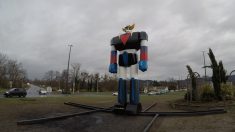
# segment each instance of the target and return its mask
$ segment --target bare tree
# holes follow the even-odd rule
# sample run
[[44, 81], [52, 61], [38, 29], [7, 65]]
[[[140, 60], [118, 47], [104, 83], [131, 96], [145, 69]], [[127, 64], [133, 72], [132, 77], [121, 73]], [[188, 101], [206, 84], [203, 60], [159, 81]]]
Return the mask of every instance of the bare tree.
[[61, 73], [58, 71], [54, 71], [54, 75], [56, 80], [59, 80], [61, 76]]
[[18, 87], [16, 86], [21, 87], [19, 86], [20, 84], [22, 88], [22, 82], [23, 80], [26, 76], [26, 72], [23, 68], [22, 63], [19, 63], [15, 60], [8, 60], [7, 67], [8, 78], [11, 82], [12, 80], [12, 86], [14, 87]]
[[88, 77], [88, 91], [92, 91], [93, 83], [93, 78], [94, 78], [93, 74], [89, 74]]
[[49, 85], [52, 86], [52, 82], [55, 76], [55, 74], [53, 70], [49, 70], [51, 71], [46, 72], [44, 76], [44, 77], [48, 82], [49, 80]]
[[73, 64], [72, 65], [72, 72], [71, 70], [72, 74], [72, 78], [74, 82], [74, 87], [76, 92], [79, 88], [79, 83], [80, 73], [80, 69], [81, 65], [79, 63], [75, 63]]
[[0, 53], [0, 87], [7, 87], [7, 80], [6, 76], [7, 72], [6, 63], [7, 65], [7, 59], [6, 55]]
[[61, 89], [65, 90], [66, 86], [67, 72], [67, 71], [68, 70], [64, 69], [61, 74], [60, 81], [60, 85]]
[[99, 91], [117, 91], [117, 85], [118, 87], [117, 80], [116, 76], [110, 76], [109, 74], [105, 74], [100, 77], [99, 86]]
[[81, 74], [81, 81], [80, 88], [83, 88], [84, 89], [86, 84], [85, 84], [88, 78], [88, 74], [89, 76], [88, 72], [84, 71], [82, 71]]
[[6, 67], [7, 59], [6, 55], [0, 53], [0, 78], [4, 76], [6, 73]]
[[102, 76], [103, 80], [104, 81], [108, 81], [109, 77], [107, 74], [104, 74], [103, 78]]
[[96, 87], [96, 92], [98, 92], [98, 85], [100, 78], [100, 77], [99, 73], [95, 73], [94, 77], [95, 75]]
[[61, 75], [59, 71], [55, 71], [54, 73], [55, 77], [55, 81], [57, 85], [57, 88], [60, 89], [62, 89], [60, 87], [60, 83]]

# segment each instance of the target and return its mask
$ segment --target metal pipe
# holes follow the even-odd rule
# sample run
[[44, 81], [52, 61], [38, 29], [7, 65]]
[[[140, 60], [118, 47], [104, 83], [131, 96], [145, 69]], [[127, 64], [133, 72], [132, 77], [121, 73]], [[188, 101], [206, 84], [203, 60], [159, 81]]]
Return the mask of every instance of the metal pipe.
[[143, 116], [155, 116], [157, 114], [160, 116], [194, 116], [203, 115], [216, 114], [220, 114], [225, 113], [227, 112], [223, 109], [217, 109], [215, 110], [201, 111], [185, 112], [142, 112], [138, 113], [138, 115]]
[[93, 109], [90, 111], [83, 112], [70, 114], [59, 116], [44, 118], [42, 118], [27, 120], [18, 121], [17, 124], [18, 125], [26, 125], [37, 124], [42, 123], [48, 121], [63, 119], [66, 119], [67, 118], [76, 116], [89, 114], [97, 112], [112, 112], [112, 110], [109, 110], [113, 107], [106, 108], [91, 106], [84, 105], [80, 104], [77, 104], [69, 102], [68, 103], [64, 103], [64, 104], [73, 106], [78, 107], [86, 108], [89, 109]]
[[145, 112], [152, 108], [153, 107], [158, 103], [156, 102], [152, 104], [148, 107], [144, 109], [146, 110], [143, 110], [143, 112]]
[[148, 123], [143, 132], [148, 132], [150, 129], [152, 125], [159, 115], [157, 114], [155, 114], [155, 115], [149, 123]]
[[[154, 122], [158, 116], [158, 114], [155, 114], [155, 115], [152, 119], [146, 126], [143, 132], [148, 132]], [[144, 110], [142, 111], [144, 112], [148, 111], [150, 109], [158, 103], [156, 102], [154, 103], [148, 107]]]
[[70, 114], [59, 116], [44, 118], [42, 118], [27, 120], [18, 121], [17, 124], [18, 125], [26, 125], [37, 124], [42, 123], [47, 121], [51, 121], [55, 120], [64, 119], [76, 116], [90, 114], [95, 112], [99, 112], [101, 110], [93, 110], [84, 112]]
[[110, 109], [114, 106], [108, 108], [100, 107], [93, 106], [81, 104], [69, 102], [64, 102], [65, 105], [71, 105], [69, 106], [79, 107], [87, 109], [95, 110], [106, 109]]

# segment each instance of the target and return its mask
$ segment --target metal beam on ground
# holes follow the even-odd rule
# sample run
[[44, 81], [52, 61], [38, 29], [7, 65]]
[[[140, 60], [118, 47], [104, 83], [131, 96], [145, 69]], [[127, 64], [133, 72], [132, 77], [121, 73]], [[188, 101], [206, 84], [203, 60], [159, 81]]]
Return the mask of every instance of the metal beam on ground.
[[143, 132], [148, 132], [150, 129], [152, 125], [159, 115], [157, 114], [155, 114], [155, 115], [149, 123], [148, 123]]
[[219, 109], [215, 110], [201, 111], [185, 112], [141, 112], [137, 115], [144, 116], [155, 116], [157, 114], [160, 116], [194, 116], [205, 115], [216, 114], [220, 114], [225, 113], [227, 112], [223, 109]]
[[156, 102], [154, 103], [148, 107], [143, 110], [143, 112], [145, 112], [152, 108], [153, 107], [158, 103]]
[[87, 105], [76, 103], [68, 102], [63, 103], [66, 105], [77, 107], [81, 107], [82, 108], [94, 110], [101, 109], [111, 109], [112, 107], [107, 108], [101, 107], [99, 107]]
[[76, 116], [90, 114], [95, 112], [99, 112], [101, 110], [93, 110], [89, 111], [77, 113], [70, 114], [58, 116], [45, 118], [40, 118], [36, 119], [26, 120], [19, 121], [18, 120], [17, 125], [26, 125], [37, 124], [42, 123], [47, 121], [51, 121], [55, 120], [64, 119]]
[[[155, 114], [155, 115], [152, 119], [145, 127], [144, 131], [142, 132], [148, 132], [150, 129], [152, 125], [159, 115], [157, 114]], [[156, 102], [154, 103], [148, 107], [144, 110], [142, 111], [145, 112], [147, 111], [156, 105], [158, 103]]]

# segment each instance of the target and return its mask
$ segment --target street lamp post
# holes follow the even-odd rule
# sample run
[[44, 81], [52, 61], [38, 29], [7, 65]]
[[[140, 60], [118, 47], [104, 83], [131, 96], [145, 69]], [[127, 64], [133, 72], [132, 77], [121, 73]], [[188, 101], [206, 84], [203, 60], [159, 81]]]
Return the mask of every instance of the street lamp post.
[[71, 47], [74, 45], [67, 45], [70, 47], [69, 52], [68, 63], [67, 67], [67, 71], [66, 84], [66, 93], [69, 93], [68, 81], [69, 75], [69, 65], [70, 61]]
[[205, 58], [205, 53], [204, 55], [205, 51], [201, 51], [203, 52], [204, 64], [204, 66], [205, 70], [204, 68], [205, 72], [205, 81], [206, 79], [206, 71]]

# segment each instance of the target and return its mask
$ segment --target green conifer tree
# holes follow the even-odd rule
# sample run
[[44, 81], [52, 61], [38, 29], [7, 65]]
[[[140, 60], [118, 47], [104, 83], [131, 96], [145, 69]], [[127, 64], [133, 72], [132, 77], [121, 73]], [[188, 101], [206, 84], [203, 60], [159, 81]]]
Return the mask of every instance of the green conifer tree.
[[[217, 100], [222, 100], [221, 89], [221, 87], [220, 82], [221, 84], [220, 69], [221, 69], [218, 64], [213, 53], [211, 49], [209, 47], [209, 52], [208, 54], [211, 61], [211, 66], [213, 74], [212, 75], [212, 79], [215, 95], [215, 96]], [[221, 63], [222, 65], [222, 62]]]
[[187, 67], [191, 80], [192, 90], [192, 99], [193, 101], [198, 100], [198, 95], [197, 91], [196, 87], [197, 89], [196, 84], [196, 77], [192, 69], [189, 65], [185, 66]]

